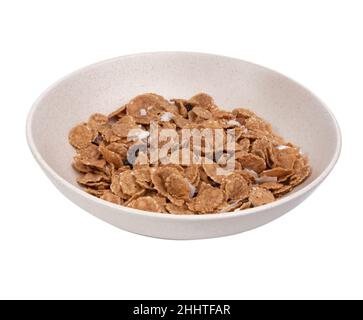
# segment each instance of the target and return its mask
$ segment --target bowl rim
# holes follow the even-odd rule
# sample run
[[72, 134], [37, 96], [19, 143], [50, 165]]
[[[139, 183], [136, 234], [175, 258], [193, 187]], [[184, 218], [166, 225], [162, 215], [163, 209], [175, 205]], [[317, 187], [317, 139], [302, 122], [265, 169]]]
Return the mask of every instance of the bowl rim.
[[[339, 125], [334, 115], [328, 106], [322, 100], [306, 87], [293, 79], [279, 72], [255, 63], [232, 57], [222, 55], [206, 53], [182, 51], [158, 51], [152, 52], [138, 53], [120, 56], [94, 63], [78, 69], [64, 76], [49, 86], [36, 100], [33, 104], [28, 114], [26, 122], [26, 136], [29, 147], [34, 157], [43, 170], [55, 179], [58, 183], [63, 185], [81, 197], [92, 202], [126, 213], [134, 214], [145, 217], [152, 218], [182, 220], [193, 220], [197, 221], [204, 220], [215, 220], [233, 218], [250, 215], [278, 207], [296, 199], [312, 190], [316, 187], [327, 177], [334, 167], [340, 155], [342, 146], [342, 137]], [[328, 165], [317, 177], [304, 187], [271, 203], [257, 207], [231, 212], [211, 213], [200, 215], [185, 215], [169, 214], [146, 211], [122, 206], [103, 200], [91, 195], [72, 184], [56, 173], [54, 169], [44, 160], [35, 144], [32, 133], [33, 117], [40, 103], [48, 94], [51, 91], [64, 81], [78, 74], [111, 62], [136, 57], [148, 56], [149, 55], [173, 55], [206, 56], [227, 59], [245, 63], [275, 74], [292, 82], [308, 92], [312, 97], [316, 99], [330, 116], [334, 125], [337, 138], [334, 154]]]

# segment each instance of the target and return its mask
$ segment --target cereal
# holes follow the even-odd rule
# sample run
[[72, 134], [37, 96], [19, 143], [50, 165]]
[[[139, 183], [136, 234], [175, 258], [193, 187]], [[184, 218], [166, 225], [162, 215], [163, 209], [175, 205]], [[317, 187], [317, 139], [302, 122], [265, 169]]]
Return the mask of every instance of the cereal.
[[77, 152], [80, 158], [84, 160], [96, 160], [100, 158], [101, 154], [99, 149], [97, 145], [93, 144], [89, 144], [88, 146], [82, 149], [78, 150], [78, 152]]
[[118, 168], [121, 166], [122, 162], [121, 156], [117, 153], [110, 150], [106, 147], [102, 145], [100, 145], [99, 148], [99, 150], [102, 155], [106, 161], [107, 162], [112, 164], [116, 167], [114, 168]]
[[167, 213], [166, 205], [168, 204], [171, 205], [171, 203], [167, 203], [167, 198], [164, 197], [157, 194], [154, 194], [150, 195], [157, 203], [159, 206], [161, 210], [161, 212], [166, 213]]
[[249, 196], [249, 199], [254, 207], [263, 205], [274, 201], [275, 199], [273, 193], [268, 190], [264, 188], [258, 187], [252, 187], [252, 189]]
[[271, 191], [272, 190], [278, 190], [285, 186], [281, 183], [275, 182], [265, 182], [261, 184], [260, 183], [260, 187], [264, 188]]
[[204, 93], [199, 93], [191, 98], [189, 101], [193, 104], [197, 106], [199, 106], [207, 110], [212, 111], [216, 109], [217, 109], [215, 105], [214, 104], [213, 98], [208, 95]]
[[207, 120], [211, 118], [212, 116], [211, 112], [201, 107], [195, 106], [190, 112], [190, 113], [195, 115], [197, 119], [203, 119]]
[[133, 117], [129, 116], [125, 116], [119, 120], [111, 126], [112, 133], [118, 137], [123, 138], [127, 138], [128, 135], [130, 130], [138, 128], [138, 127]]
[[217, 174], [218, 165], [214, 163], [215, 164], [203, 164], [203, 167], [204, 171], [210, 179], [220, 184], [223, 181], [224, 177], [223, 175]]
[[191, 200], [191, 201], [187, 203], [188, 208], [196, 214], [211, 213], [217, 212], [220, 207], [222, 207], [225, 202], [225, 194], [221, 189], [217, 188], [205, 183], [202, 183], [199, 191], [196, 197]]
[[251, 201], [246, 201], [248, 202], [243, 202], [239, 208], [237, 209], [242, 210], [247, 209], [251, 207], [252, 205]]
[[141, 186], [137, 183], [132, 171], [131, 170], [127, 170], [119, 174], [119, 182], [121, 186], [121, 190], [123, 194], [130, 196], [132, 196], [139, 193], [143, 190]]
[[84, 191], [94, 196], [99, 197], [103, 196], [103, 195], [105, 192], [105, 190], [100, 190], [92, 188], [84, 188]]
[[160, 166], [152, 173], [151, 178], [156, 190], [162, 195], [169, 199], [173, 203], [180, 206], [184, 204], [185, 201], [189, 200], [189, 196], [190, 190], [189, 185], [187, 181], [178, 169], [178, 167], [170, 166], [164, 167]]
[[124, 105], [120, 107], [116, 110], [108, 115], [109, 120], [110, 119], [116, 117], [122, 117], [122, 115], [124, 115], [126, 111], [126, 105]]
[[234, 173], [224, 178], [222, 184], [221, 183], [221, 188], [225, 193], [228, 199], [235, 200], [243, 200], [249, 196], [250, 189], [248, 181], [241, 175]]
[[229, 203], [226, 203], [220, 210], [220, 212], [231, 212], [236, 210], [239, 209], [244, 202], [241, 200], [236, 200]]
[[306, 166], [294, 172], [296, 173], [292, 175], [289, 180], [289, 184], [292, 186], [296, 186], [300, 184], [310, 175], [311, 171], [310, 167], [308, 166]]
[[262, 158], [267, 162], [269, 158], [273, 148], [271, 141], [270, 142], [267, 138], [263, 137], [262, 139], [257, 139], [252, 143], [251, 152], [253, 154]]
[[195, 165], [191, 164], [186, 168], [184, 173], [185, 177], [193, 186], [197, 186], [199, 184], [200, 180], [200, 176], [199, 165]]
[[110, 190], [115, 194], [121, 196], [123, 195], [121, 190], [120, 179], [119, 174], [114, 174], [112, 177], [111, 181]]
[[91, 116], [88, 121], [88, 127], [96, 131], [99, 131], [102, 127], [108, 123], [108, 117], [102, 114], [98, 113], [96, 113]]
[[120, 155], [121, 159], [124, 160], [127, 158], [127, 152], [128, 148], [126, 144], [115, 142], [111, 142], [107, 147], [107, 149]]
[[244, 123], [246, 119], [250, 118], [251, 117], [255, 116], [254, 112], [250, 111], [249, 109], [243, 108], [235, 108], [232, 112], [232, 114], [234, 114], [239, 122], [242, 123]]
[[189, 210], [186, 206], [187, 205], [179, 206], [178, 206], [172, 203], [167, 203], [166, 206], [165, 206], [168, 213], [177, 214], [193, 214], [193, 212]]
[[82, 124], [77, 126], [70, 131], [69, 136], [69, 141], [71, 145], [78, 149], [81, 149], [87, 147], [95, 138], [95, 134], [93, 130], [87, 125], [86, 124]]
[[161, 208], [157, 201], [153, 198], [149, 196], [144, 196], [146, 197], [140, 197], [130, 202], [128, 206], [132, 208], [138, 209], [140, 210], [158, 212], [162, 212]]
[[98, 129], [101, 136], [99, 138], [106, 142], [114, 142], [119, 140], [121, 138], [115, 134], [112, 129], [112, 126], [109, 124], [107, 124]]
[[129, 102], [126, 107], [127, 113], [130, 116], [132, 116], [136, 123], [145, 124], [149, 124], [151, 120], [156, 118], [158, 114], [160, 114], [162, 110], [168, 109], [169, 102], [160, 96], [154, 94], [148, 93], [150, 94], [144, 94], [136, 97]]
[[92, 173], [87, 173], [83, 176], [80, 176], [77, 180], [78, 183], [86, 186], [90, 184], [100, 182], [103, 178], [104, 177], [100, 174]]
[[147, 189], [151, 189], [152, 191], [153, 187], [151, 177], [151, 172], [149, 167], [148, 166], [146, 167], [137, 168], [133, 170], [133, 174], [136, 180], [136, 184], [137, 182], [142, 188]]
[[92, 170], [95, 169], [102, 169], [106, 166], [106, 162], [105, 159], [93, 159], [83, 158], [79, 156], [75, 156], [75, 162], [79, 162], [78, 161], [84, 165], [92, 168]]
[[82, 163], [79, 158], [75, 157], [73, 162], [72, 165], [75, 170], [81, 173], [87, 173], [92, 171], [92, 168]]
[[168, 176], [172, 174], [178, 174], [178, 170], [173, 167], [168, 166], [164, 167], [159, 167], [151, 173], [151, 179], [154, 185], [154, 188], [162, 195], [167, 197], [168, 193], [165, 186], [165, 181]]
[[120, 205], [122, 203], [121, 198], [111, 192], [111, 191], [108, 190], [104, 192], [100, 198], [107, 201]]
[[248, 152], [250, 147], [250, 140], [247, 138], [242, 138], [242, 139], [238, 141], [238, 145], [240, 146], [240, 151]]
[[282, 181], [284, 180], [291, 175], [293, 171], [289, 169], [285, 169], [280, 167], [277, 167], [275, 168], [263, 171], [261, 174], [261, 176], [273, 177], [277, 177], [278, 181]]
[[165, 180], [165, 186], [167, 191], [170, 196], [170, 200], [173, 202], [174, 199], [179, 200], [185, 200], [185, 201], [189, 200], [190, 189], [187, 181], [182, 175], [178, 173], [176, 173], [169, 175]]
[[289, 185], [284, 185], [284, 186], [276, 190], [274, 190], [272, 191], [275, 197], [279, 197], [289, 192], [293, 189], [293, 186]]
[[258, 173], [262, 172], [266, 167], [266, 163], [264, 159], [254, 154], [249, 153], [245, 152], [240, 152], [236, 154], [236, 158], [241, 164], [243, 168], [246, 168], [254, 171]]
[[[230, 112], [219, 109], [212, 97], [204, 93], [200, 93], [189, 99], [177, 99], [167, 100], [161, 96], [153, 93], [145, 93], [134, 98], [108, 115], [97, 113], [92, 114], [87, 121], [78, 125], [71, 129], [68, 138], [70, 143], [76, 150], [72, 165], [79, 174], [77, 182], [86, 192], [103, 200], [127, 207], [167, 214], [192, 215], [240, 211], [272, 202], [290, 192], [310, 176], [311, 170], [308, 159], [298, 147], [274, 133], [272, 126], [247, 108], [239, 107]], [[158, 130], [168, 129], [175, 133], [174, 138], [159, 139], [156, 144], [159, 148], [170, 147], [159, 158], [153, 159], [149, 149], [152, 143], [152, 128], [155, 124]], [[200, 143], [195, 142], [195, 131], [212, 133], [212, 140], [208, 140], [204, 135], [200, 137]], [[192, 130], [189, 140], [177, 139], [182, 138], [183, 130]], [[190, 163], [174, 162], [184, 160], [182, 153], [191, 152], [187, 157]], [[231, 143], [235, 146], [233, 152], [228, 149]], [[212, 146], [215, 154], [206, 148]], [[234, 135], [230, 136], [229, 130], [233, 131]], [[232, 164], [232, 170], [227, 166]]]
[[286, 169], [292, 169], [296, 160], [299, 155], [299, 150], [295, 148], [291, 147], [290, 148], [286, 148], [282, 149], [278, 148], [277, 149], [275, 148], [273, 152], [274, 154], [274, 164], [276, 167], [280, 167]]

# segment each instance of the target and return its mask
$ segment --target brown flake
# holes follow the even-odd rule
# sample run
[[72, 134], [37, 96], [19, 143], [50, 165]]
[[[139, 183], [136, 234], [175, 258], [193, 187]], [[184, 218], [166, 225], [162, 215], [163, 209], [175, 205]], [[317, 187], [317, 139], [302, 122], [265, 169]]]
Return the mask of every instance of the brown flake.
[[107, 201], [120, 205], [122, 202], [121, 198], [112, 193], [113, 192], [106, 190], [100, 198], [106, 201]]
[[299, 156], [299, 150], [296, 149], [292, 147], [288, 147], [290, 148], [282, 149], [283, 150], [275, 149], [273, 150], [274, 164], [275, 167], [281, 167], [285, 169], [293, 169], [295, 161], [296, 161], [298, 156]]
[[185, 170], [185, 177], [192, 185], [196, 186], [199, 184], [200, 180], [200, 169], [199, 171], [200, 166], [195, 164], [190, 164]]
[[102, 179], [103, 181], [103, 175], [94, 173], [86, 173], [85, 175], [81, 176], [77, 179], [77, 182], [82, 185], [84, 185], [86, 186], [90, 184], [100, 182]]
[[165, 205], [166, 211], [172, 214], [189, 214], [189, 215], [194, 213], [188, 209], [186, 205], [178, 206], [172, 203], [168, 203]]
[[[268, 203], [289, 192], [308, 178], [311, 172], [308, 158], [300, 153], [300, 149], [273, 132], [270, 124], [247, 108], [237, 108], [231, 112], [219, 109], [212, 97], [204, 93], [198, 94], [189, 99], [174, 99], [170, 102], [155, 93], [146, 93], [136, 97], [107, 116], [97, 113], [91, 115], [87, 122], [74, 127], [69, 134], [69, 143], [77, 149], [72, 165], [80, 174], [77, 181], [88, 193], [105, 200], [121, 205], [148, 211], [164, 212], [174, 214], [199, 214], [225, 212], [231, 212], [261, 205]], [[150, 164], [147, 153], [139, 149], [135, 162], [131, 163], [127, 161], [129, 153], [142, 144], [146, 144], [151, 121], [157, 121], [159, 129], [174, 129], [180, 135], [182, 129], [221, 129], [225, 138], [223, 142], [215, 143], [216, 149], [224, 154], [217, 159], [216, 155], [206, 154], [206, 141], [203, 136], [199, 150], [202, 164], [178, 165], [161, 165], [162, 161]], [[226, 137], [228, 129], [234, 129], [235, 149], [235, 168], [233, 172], [222, 170], [233, 153], [227, 153]], [[181, 145], [178, 151], [196, 148], [192, 138], [190, 143]], [[209, 164], [205, 161], [208, 156], [214, 162]], [[159, 141], [160, 147], [169, 141]]]
[[243, 176], [239, 174], [234, 173], [224, 178], [221, 185], [221, 189], [224, 190], [225, 193], [228, 199], [235, 200], [243, 200], [248, 197], [250, 189], [249, 184], [247, 180], [243, 178]]
[[122, 161], [121, 156], [117, 153], [110, 150], [106, 147], [102, 145], [100, 145], [99, 150], [106, 161], [106, 162], [111, 163], [115, 166], [116, 169], [120, 167], [122, 165]]
[[209, 178], [218, 183], [221, 184], [223, 180], [225, 177], [225, 175], [221, 174], [219, 174], [218, 169], [218, 168], [223, 169], [217, 165], [219, 164], [212, 163], [214, 164], [203, 164], [202, 166], [205, 172]]
[[269, 158], [272, 151], [272, 143], [265, 137], [264, 137], [260, 139], [256, 139], [252, 144], [251, 151], [251, 153], [262, 158], [267, 162], [269, 161]]
[[84, 191], [92, 195], [97, 197], [101, 197], [106, 191], [105, 190], [101, 190], [90, 188], [84, 188]]
[[191, 98], [189, 101], [191, 103], [210, 111], [212, 111], [217, 108], [215, 107], [213, 98], [207, 94], [203, 93], [199, 93]]
[[235, 154], [236, 159], [240, 162], [243, 168], [246, 168], [254, 171], [258, 173], [262, 172], [266, 167], [266, 163], [264, 159], [256, 155], [250, 153], [244, 152], [240, 152]]
[[292, 174], [292, 170], [283, 168], [281, 167], [275, 167], [275, 168], [267, 170], [264, 170], [261, 174], [261, 176], [276, 177], [277, 177], [278, 181], [283, 181], [287, 178]]
[[153, 185], [151, 179], [151, 171], [149, 167], [147, 166], [142, 166], [142, 167], [134, 169], [133, 172], [133, 174], [136, 180], [136, 184], [137, 182], [142, 188], [149, 189], [153, 189]]
[[149, 196], [143, 196], [145, 197], [140, 197], [132, 201], [128, 204], [129, 207], [141, 210], [147, 211], [158, 212], [162, 212], [162, 210], [160, 206], [157, 201], [153, 198]]
[[212, 116], [211, 112], [204, 108], [197, 106], [190, 111], [192, 113], [198, 118], [207, 120], [211, 118]]
[[136, 123], [145, 124], [149, 124], [151, 120], [156, 119], [156, 116], [164, 110], [169, 110], [169, 106], [170, 106], [169, 102], [162, 97], [158, 95], [151, 93], [140, 95], [136, 97], [129, 102], [126, 107], [128, 115], [133, 117]]
[[90, 127], [85, 124], [82, 124], [75, 127], [70, 131], [69, 136], [69, 141], [71, 145], [78, 149], [81, 149], [86, 147], [96, 138], [95, 133]]
[[223, 191], [208, 184], [202, 182], [200, 189], [196, 197], [191, 200], [191, 201], [187, 203], [188, 209], [198, 214], [213, 213], [217, 212], [221, 208], [225, 202], [225, 195]]
[[289, 192], [293, 189], [293, 186], [289, 185], [286, 185], [280, 188], [281, 189], [274, 190], [272, 191], [275, 197], [279, 197]]
[[268, 190], [264, 188], [258, 187], [252, 187], [249, 197], [249, 199], [254, 207], [263, 205], [274, 201], [275, 199], [273, 193]]
[[113, 112], [108, 115], [109, 120], [110, 119], [114, 117], [123, 117], [121, 116], [125, 115], [126, 109], [126, 105], [124, 105], [120, 107]]
[[133, 174], [132, 170], [126, 170], [128, 171], [121, 172], [119, 175], [119, 182], [121, 186], [122, 193], [129, 196], [132, 196], [139, 193], [144, 190], [143, 189], [136, 181], [136, 179]]
[[138, 127], [133, 117], [129, 116], [125, 116], [112, 125], [111, 129], [112, 129], [113, 134], [121, 138], [127, 138], [130, 130], [138, 128]]
[[86, 159], [82, 158], [79, 156], [75, 156], [74, 160], [76, 164], [76, 162], [80, 161], [83, 165], [92, 167], [97, 169], [101, 169], [101, 170], [105, 167], [106, 163], [107, 162], [103, 159]]
[[259, 186], [268, 190], [273, 191], [281, 189], [281, 188], [285, 186], [284, 185], [280, 183], [276, 182], [265, 182], [259, 185]]
[[165, 180], [165, 187], [167, 191], [169, 200], [172, 202], [176, 204], [183, 204], [185, 200], [186, 201], [189, 200], [190, 190], [189, 185], [187, 181], [182, 175], [173, 173], [175, 174], [173, 174], [169, 175]]
[[81, 173], [85, 173], [90, 172], [93, 170], [92, 167], [86, 165], [81, 162], [79, 158], [75, 157], [73, 162], [72, 165], [75, 170]]
[[239, 208], [237, 209], [242, 210], [247, 209], [251, 207], [252, 205], [251, 201], [246, 201], [248, 202], [243, 202]]
[[99, 113], [94, 113], [89, 119], [87, 124], [92, 130], [97, 131], [101, 128], [108, 123], [108, 117], [104, 115]]

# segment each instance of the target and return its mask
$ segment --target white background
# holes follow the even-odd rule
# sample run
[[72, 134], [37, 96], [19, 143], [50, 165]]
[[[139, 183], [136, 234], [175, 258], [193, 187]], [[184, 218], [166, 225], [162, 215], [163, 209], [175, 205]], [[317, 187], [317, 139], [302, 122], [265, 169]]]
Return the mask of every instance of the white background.
[[[14, 1], [0, 2], [0, 103], [1, 107], [0, 260], [0, 298], [148, 298], [152, 299], [207, 298], [241, 299], [248, 298], [363, 298], [363, 198], [362, 169], [363, 49], [362, 45], [363, 13], [361, 1], [158, 1]], [[309, 199], [285, 216], [263, 227], [243, 234], [217, 239], [193, 241], [166, 241], [139, 236], [119, 230], [91, 216], [70, 202], [53, 187], [32, 158], [25, 139], [25, 119], [30, 106], [40, 93], [54, 81], [75, 69], [97, 61], [125, 54], [165, 50], [195, 51], [227, 55], [258, 63], [282, 72], [308, 87], [325, 101], [337, 117], [343, 133], [343, 148], [340, 160], [330, 176]]]

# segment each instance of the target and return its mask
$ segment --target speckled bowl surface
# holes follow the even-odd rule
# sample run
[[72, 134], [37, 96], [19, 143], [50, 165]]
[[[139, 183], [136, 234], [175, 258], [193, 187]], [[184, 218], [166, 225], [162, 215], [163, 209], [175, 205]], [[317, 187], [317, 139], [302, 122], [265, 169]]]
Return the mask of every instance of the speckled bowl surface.
[[[141, 54], [119, 57], [92, 65], [70, 74], [47, 89], [34, 104], [29, 114], [27, 124], [27, 137], [30, 148], [35, 158], [49, 178], [62, 193], [76, 204], [97, 217], [122, 229], [143, 235], [171, 239], [196, 239], [223, 236], [237, 233], [252, 229], [276, 219], [306, 199], [326, 177], [335, 165], [341, 149], [341, 137], [338, 125], [330, 110], [313, 93], [294, 81], [276, 72], [254, 64], [228, 57], [197, 53], [175, 52]], [[181, 97], [190, 97], [199, 92], [207, 92], [215, 98], [217, 104], [228, 110], [241, 105], [250, 108], [272, 124], [275, 131], [302, 148], [304, 152], [309, 155], [313, 174], [300, 186], [284, 197], [270, 204], [233, 213], [210, 214], [193, 216], [162, 214], [142, 211], [119, 206], [99, 199], [84, 192], [76, 183], [76, 173], [71, 166], [74, 149], [68, 144], [68, 132], [74, 125], [87, 119], [91, 113], [99, 112], [107, 114], [135, 96], [145, 92], [154, 92], [168, 98]]]

